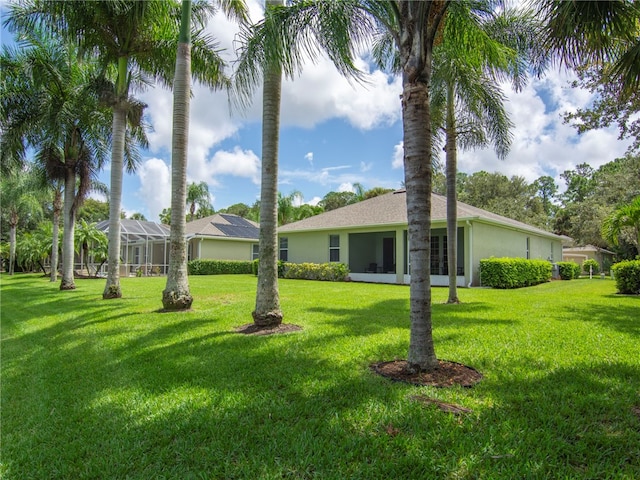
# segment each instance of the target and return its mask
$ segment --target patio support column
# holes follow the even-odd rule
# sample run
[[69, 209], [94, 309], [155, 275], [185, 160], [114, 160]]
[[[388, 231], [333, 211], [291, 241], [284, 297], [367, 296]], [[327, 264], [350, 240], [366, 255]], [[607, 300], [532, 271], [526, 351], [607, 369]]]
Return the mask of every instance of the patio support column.
[[404, 239], [404, 228], [397, 228], [395, 232], [395, 254], [396, 276], [396, 284], [403, 284], [404, 280], [404, 276], [406, 272], [404, 270], [404, 254], [405, 250]]

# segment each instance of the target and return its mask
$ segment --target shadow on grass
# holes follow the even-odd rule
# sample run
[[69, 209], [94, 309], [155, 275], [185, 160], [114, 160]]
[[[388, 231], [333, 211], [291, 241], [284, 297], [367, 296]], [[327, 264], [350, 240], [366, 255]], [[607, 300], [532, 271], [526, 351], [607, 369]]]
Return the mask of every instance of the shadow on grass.
[[[3, 478], [340, 478], [394, 479], [439, 478], [638, 478], [640, 427], [630, 408], [640, 402], [640, 369], [634, 364], [596, 362], [557, 369], [538, 369], [528, 360], [531, 350], [499, 361], [489, 352], [493, 369], [475, 389], [439, 391], [394, 383], [369, 372], [370, 360], [387, 358], [390, 352], [407, 352], [408, 302], [404, 300], [381, 301], [364, 308], [309, 308], [304, 310], [318, 315], [308, 321], [303, 332], [283, 336], [253, 337], [232, 333], [221, 312], [155, 316], [138, 325], [134, 313], [113, 314], [111, 305], [88, 301], [73, 319], [63, 320], [50, 327], [5, 339], [2, 350]], [[481, 317], [489, 307], [479, 302], [452, 306], [434, 306], [434, 325], [454, 329], [487, 324]], [[475, 412], [461, 418], [413, 403], [407, 396], [420, 392], [464, 405]], [[509, 319], [492, 319], [494, 326], [519, 324]]]
[[613, 299], [611, 303], [607, 305], [588, 303], [590, 301], [578, 302], [568, 310], [576, 317], [588, 322], [593, 322], [605, 327], [619, 332], [636, 336], [640, 336], [640, 297], [635, 298], [631, 298], [622, 305], [618, 297], [614, 295], [610, 295], [606, 297]]

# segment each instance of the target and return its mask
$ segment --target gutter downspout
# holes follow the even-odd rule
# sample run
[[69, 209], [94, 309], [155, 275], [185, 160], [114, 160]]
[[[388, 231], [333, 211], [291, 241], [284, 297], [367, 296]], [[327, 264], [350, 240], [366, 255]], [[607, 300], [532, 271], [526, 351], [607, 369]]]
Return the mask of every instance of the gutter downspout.
[[473, 230], [471, 222], [468, 219], [466, 222], [469, 228], [469, 282], [467, 286], [469, 288], [471, 288], [473, 281]]

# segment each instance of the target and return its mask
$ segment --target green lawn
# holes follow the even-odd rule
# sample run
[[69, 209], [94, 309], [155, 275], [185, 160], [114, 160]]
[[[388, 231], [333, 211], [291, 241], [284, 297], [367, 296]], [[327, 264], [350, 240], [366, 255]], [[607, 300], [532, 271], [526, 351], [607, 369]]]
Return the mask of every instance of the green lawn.
[[[393, 382], [370, 372], [372, 362], [407, 357], [409, 326], [408, 287], [281, 280], [280, 289], [285, 322], [304, 326], [304, 331], [276, 336], [246, 336], [233, 333], [234, 327], [250, 322], [255, 299], [255, 276], [190, 277], [194, 308], [191, 312], [159, 313], [165, 278], [123, 278], [123, 299], [102, 301], [103, 280], [77, 280], [77, 291], [63, 292], [40, 276], [18, 275], [0, 278], [2, 334], [1, 366], [2, 448], [1, 479], [157, 479], [161, 478], [282, 479], [455, 479], [640, 478], [640, 297], [616, 296], [614, 281], [597, 279], [550, 283], [521, 290], [462, 289], [462, 305], [444, 305], [446, 289], [434, 289], [434, 334], [439, 358], [460, 362], [480, 370], [486, 378], [473, 388], [436, 389]], [[416, 393], [473, 410], [458, 416], [411, 400]]]

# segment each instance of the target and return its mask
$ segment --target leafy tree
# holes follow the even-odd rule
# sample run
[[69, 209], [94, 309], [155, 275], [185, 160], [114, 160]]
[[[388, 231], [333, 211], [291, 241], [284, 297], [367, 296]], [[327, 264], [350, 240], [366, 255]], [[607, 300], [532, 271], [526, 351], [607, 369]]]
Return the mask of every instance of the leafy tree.
[[224, 213], [233, 214], [245, 218], [247, 217], [250, 211], [250, 207], [244, 203], [236, 203], [226, 208], [219, 210], [219, 213]]
[[566, 170], [559, 176], [566, 182], [566, 189], [562, 197], [564, 204], [579, 202], [583, 202], [589, 195], [594, 186], [593, 179], [594, 170], [591, 166], [585, 163], [583, 163], [576, 166], [575, 170]]
[[341, 192], [337, 192], [333, 191], [326, 194], [318, 204], [320, 206], [325, 210], [323, 211], [329, 211], [349, 205], [357, 202], [357, 197], [355, 193], [349, 191]]
[[368, 199], [376, 197], [393, 191], [393, 189], [386, 188], [382, 187], [373, 187], [365, 192], [364, 195], [364, 199]]
[[98, 222], [110, 219], [109, 218], [109, 204], [92, 198], [86, 198], [79, 209], [76, 216], [77, 221], [84, 220], [88, 222]]
[[620, 140], [628, 138], [632, 140], [628, 153], [640, 153], [640, 99], [640, 91], [634, 90], [627, 96], [620, 96], [621, 86], [613, 82], [600, 66], [589, 66], [578, 69], [578, 79], [572, 83], [572, 87], [586, 89], [597, 97], [589, 107], [578, 109], [574, 112], [565, 113], [563, 117], [566, 124], [571, 122], [580, 134], [595, 129], [607, 128], [613, 125], [617, 126]]
[[556, 197], [558, 190], [558, 188], [553, 177], [546, 175], [548, 176], [542, 176], [534, 181], [533, 186], [535, 188], [536, 194], [542, 201], [542, 206], [548, 218], [553, 216], [556, 209], [553, 201]]
[[147, 221], [146, 217], [141, 213], [137, 212], [134, 212], [130, 217], [130, 219], [134, 220], [143, 221]]

